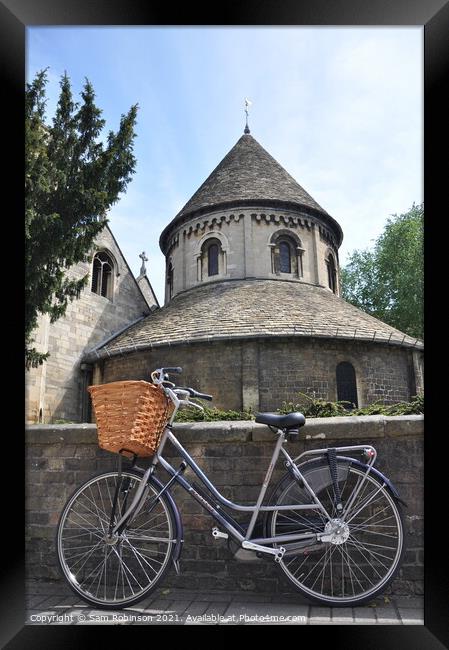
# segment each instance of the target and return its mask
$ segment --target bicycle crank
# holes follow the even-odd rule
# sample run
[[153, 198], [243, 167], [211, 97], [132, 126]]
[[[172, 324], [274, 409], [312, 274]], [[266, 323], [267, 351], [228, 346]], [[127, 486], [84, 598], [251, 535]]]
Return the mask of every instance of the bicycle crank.
[[264, 546], [245, 540], [242, 543], [242, 548], [267, 554], [273, 555], [276, 562], [280, 562], [281, 561], [286, 550], [284, 547], [272, 548]]

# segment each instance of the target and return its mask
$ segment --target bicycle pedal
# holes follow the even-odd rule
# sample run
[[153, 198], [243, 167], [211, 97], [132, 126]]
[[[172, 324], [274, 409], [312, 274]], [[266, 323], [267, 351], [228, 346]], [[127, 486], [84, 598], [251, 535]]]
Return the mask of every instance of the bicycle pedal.
[[263, 554], [256, 553], [252, 551], [240, 548], [234, 553], [234, 559], [244, 562], [261, 562], [264, 558]]
[[221, 531], [216, 527], [215, 526], [212, 530], [212, 534], [215, 539], [219, 538], [228, 539], [228, 534]]

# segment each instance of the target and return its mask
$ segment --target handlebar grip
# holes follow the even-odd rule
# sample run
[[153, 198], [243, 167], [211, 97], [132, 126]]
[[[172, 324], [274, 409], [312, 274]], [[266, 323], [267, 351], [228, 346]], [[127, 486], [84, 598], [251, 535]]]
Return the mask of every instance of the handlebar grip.
[[213, 396], [208, 394], [196, 393], [197, 394], [193, 396], [195, 397], [206, 400], [211, 401], [213, 400]]
[[213, 396], [208, 394], [203, 394], [190, 387], [179, 387], [178, 385], [177, 389], [188, 391], [191, 397], [193, 397], [211, 401], [213, 400]]
[[163, 370], [164, 374], [166, 372], [170, 373], [181, 374], [182, 372], [182, 368], [180, 367], [164, 367]]

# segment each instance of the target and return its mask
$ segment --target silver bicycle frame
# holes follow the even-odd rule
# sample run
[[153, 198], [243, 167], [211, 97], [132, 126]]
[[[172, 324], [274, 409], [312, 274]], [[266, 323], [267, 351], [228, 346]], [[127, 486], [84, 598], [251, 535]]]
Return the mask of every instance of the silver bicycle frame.
[[[298, 467], [299, 460], [307, 456], [323, 456], [328, 452], [327, 448], [306, 451], [293, 460], [283, 446], [286, 441], [286, 434], [281, 429], [277, 431], [278, 438], [255, 505], [243, 505], [234, 503], [221, 494], [167, 426], [161, 438], [160, 444], [151, 464], [143, 476], [132, 502], [114, 528], [114, 532], [133, 512], [132, 517], [141, 509], [144, 501], [144, 491], [155, 467], [159, 464], [219, 522], [236, 541], [248, 548], [261, 546], [274, 543], [284, 543], [310, 539], [317, 540], [317, 533], [301, 533], [271, 537], [251, 538], [259, 513], [264, 512], [288, 510], [319, 510], [329, 522], [331, 517]], [[295, 504], [264, 506], [262, 503], [271, 479], [273, 471], [280, 454], [284, 456], [292, 468], [295, 475], [303, 484], [314, 502], [310, 504]], [[223, 517], [219, 505], [209, 503], [162, 455], [167, 440], [171, 443], [179, 454], [219, 504], [234, 511], [251, 512], [252, 515], [245, 536], [239, 531], [237, 522]], [[365, 473], [345, 508], [345, 514], [349, 510], [361, 489], [377, 455], [375, 449], [368, 445], [355, 445], [335, 448], [337, 453], [366, 450], [373, 451]]]
[[[171, 431], [171, 426], [179, 406], [191, 403], [181, 399], [169, 388], [163, 388], [176, 406], [169, 423], [162, 434], [158, 449], [145, 473], [130, 505], [113, 529], [113, 534], [131, 515], [131, 521], [141, 509], [145, 500], [147, 485], [151, 475], [159, 463], [171, 476], [178, 483], [198, 501], [242, 546], [256, 550], [265, 544], [290, 542], [309, 539], [318, 539], [318, 533], [303, 533], [251, 539], [259, 513], [264, 512], [288, 510], [319, 510], [329, 522], [331, 517], [301, 472], [298, 466], [299, 460], [306, 456], [319, 455], [323, 456], [328, 452], [328, 448], [305, 451], [293, 460], [283, 446], [286, 441], [286, 433], [282, 429], [277, 431], [278, 438], [255, 505], [247, 506], [235, 503], [225, 498], [212, 483]], [[276, 464], [281, 452], [285, 458], [294, 475], [303, 485], [313, 500], [311, 504], [299, 504], [264, 506], [262, 504]], [[171, 443], [179, 454], [219, 504], [229, 509], [241, 512], [251, 512], [252, 514], [245, 536], [240, 533], [238, 524], [230, 516], [224, 517], [218, 504], [213, 505], [207, 500], [168, 462], [161, 456], [167, 440]], [[334, 448], [337, 454], [353, 451], [369, 450], [372, 454], [366, 471], [343, 511], [342, 518], [348, 513], [363, 485], [377, 456], [376, 450], [371, 445], [357, 445]], [[187, 391], [179, 391], [187, 396]]]

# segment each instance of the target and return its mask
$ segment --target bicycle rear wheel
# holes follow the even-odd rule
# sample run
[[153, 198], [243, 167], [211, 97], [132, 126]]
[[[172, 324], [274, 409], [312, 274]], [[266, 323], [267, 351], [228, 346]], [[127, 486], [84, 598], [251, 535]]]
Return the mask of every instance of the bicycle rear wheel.
[[[56, 544], [58, 560], [63, 574], [71, 588], [85, 601], [100, 608], [117, 609], [132, 605], [141, 600], [156, 587], [170, 567], [170, 561], [174, 548], [176, 529], [175, 519], [169, 502], [163, 494], [154, 502], [158, 489], [149, 481], [143, 507], [129, 526], [119, 535], [109, 536], [108, 531], [115, 491], [119, 479], [116, 470], [95, 476], [75, 491], [69, 499], [61, 514], [56, 533]], [[128, 470], [122, 472], [122, 480], [118, 495], [115, 519], [117, 523], [131, 501], [143, 477], [136, 472]]]
[[[285, 556], [279, 564], [286, 576], [296, 589], [311, 600], [330, 606], [348, 606], [361, 604], [371, 600], [385, 589], [397, 573], [405, 550], [403, 517], [400, 504], [394, 499], [384, 482], [374, 474], [369, 474], [362, 485], [359, 494], [343, 518], [336, 510], [332, 483], [327, 464], [309, 463], [309, 469], [301, 470], [331, 517], [330, 523], [319, 510], [275, 510], [269, 521], [270, 536], [307, 532], [328, 533], [331, 541], [314, 543]], [[338, 461], [338, 480], [343, 506], [348, 503], [351, 496], [365, 475], [365, 469], [342, 461]], [[290, 477], [281, 487], [276, 505], [313, 503], [310, 495]]]

